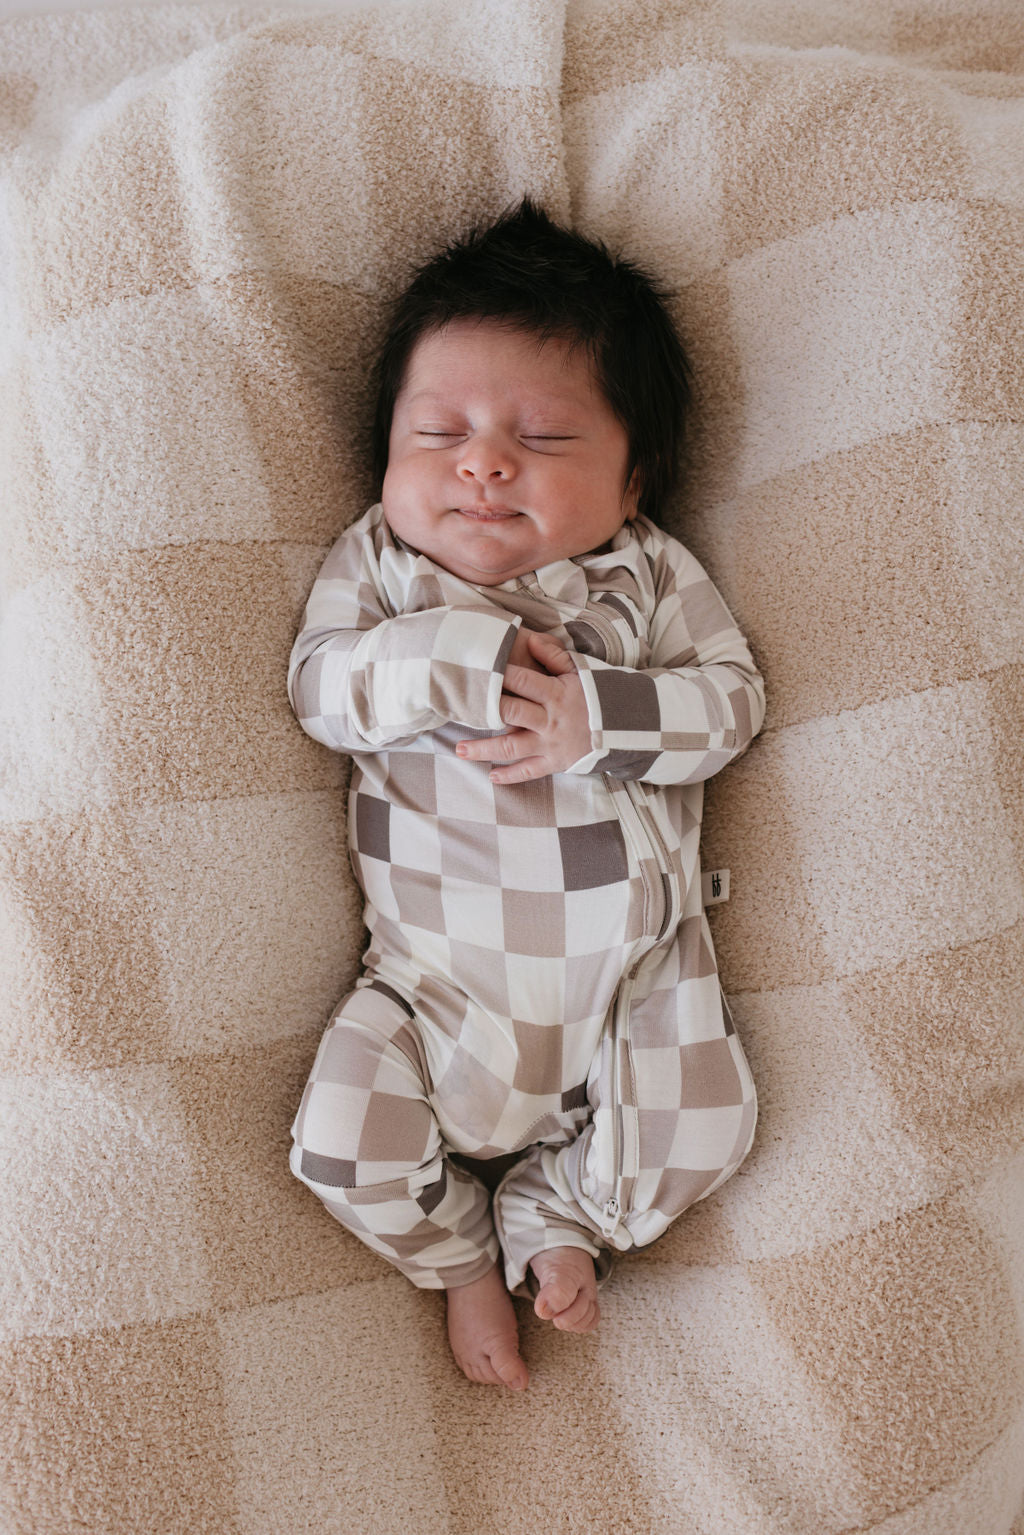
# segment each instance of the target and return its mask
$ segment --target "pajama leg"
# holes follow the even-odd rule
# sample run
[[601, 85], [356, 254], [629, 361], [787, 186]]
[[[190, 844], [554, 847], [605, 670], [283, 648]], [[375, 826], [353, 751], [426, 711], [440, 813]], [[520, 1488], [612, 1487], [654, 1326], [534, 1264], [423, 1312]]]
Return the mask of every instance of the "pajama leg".
[[538, 1251], [560, 1245], [576, 1245], [598, 1255], [598, 1277], [608, 1270], [608, 1247], [621, 1251], [654, 1242], [684, 1210], [719, 1187], [737, 1169], [751, 1146], [756, 1118], [756, 1101], [752, 1079], [717, 978], [702, 912], [682, 924], [676, 946], [655, 965], [648, 965], [624, 992], [587, 1088], [595, 1116], [575, 1141], [562, 1147], [537, 1147], [506, 1179], [495, 1197], [495, 1219], [504, 1253], [508, 1288], [522, 1295], [528, 1261]]
[[427, 1072], [411, 1008], [395, 991], [378, 981], [357, 988], [343, 1001], [325, 1033], [293, 1128], [292, 1169], [340, 1222], [422, 1288], [446, 1288], [463, 1285], [483, 1276], [497, 1259], [498, 1249], [487, 1192], [477, 1180], [445, 1158], [441, 1137], [427, 1098]]

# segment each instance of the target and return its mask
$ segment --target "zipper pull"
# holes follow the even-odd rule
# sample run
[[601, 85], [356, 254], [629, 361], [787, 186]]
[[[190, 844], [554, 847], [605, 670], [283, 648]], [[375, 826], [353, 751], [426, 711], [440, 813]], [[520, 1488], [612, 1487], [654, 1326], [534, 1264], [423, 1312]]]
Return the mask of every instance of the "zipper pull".
[[621, 1211], [618, 1199], [612, 1196], [603, 1207], [604, 1220], [602, 1224], [602, 1233], [606, 1239], [611, 1239], [621, 1219]]

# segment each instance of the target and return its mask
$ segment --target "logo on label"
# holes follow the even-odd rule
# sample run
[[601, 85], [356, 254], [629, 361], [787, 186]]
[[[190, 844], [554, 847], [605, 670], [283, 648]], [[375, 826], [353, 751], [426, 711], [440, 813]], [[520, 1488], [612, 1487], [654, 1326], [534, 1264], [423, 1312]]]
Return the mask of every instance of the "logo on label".
[[723, 903], [729, 899], [730, 889], [730, 872], [727, 868], [703, 873], [702, 878], [702, 901], [705, 906]]

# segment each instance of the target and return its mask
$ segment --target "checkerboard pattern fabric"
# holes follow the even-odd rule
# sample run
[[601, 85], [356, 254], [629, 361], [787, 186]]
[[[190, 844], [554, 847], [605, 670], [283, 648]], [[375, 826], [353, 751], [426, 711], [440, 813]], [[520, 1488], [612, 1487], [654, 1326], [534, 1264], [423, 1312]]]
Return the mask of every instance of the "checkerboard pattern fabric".
[[[289, 667], [290, 695], [303, 726], [316, 740], [356, 755], [349, 802], [351, 849], [371, 939], [366, 978], [331, 1021], [296, 1119], [293, 1167], [338, 1218], [425, 1288], [465, 1284], [486, 1272], [495, 1256], [487, 1190], [447, 1160], [446, 1151], [483, 1159], [529, 1152], [497, 1190], [494, 1210], [510, 1290], [526, 1294], [526, 1264], [545, 1247], [576, 1244], [596, 1256], [654, 1240], [680, 1212], [724, 1182], [750, 1149], [755, 1119], [754, 1085], [723, 1001], [700, 895], [699, 838], [704, 779], [747, 750], [765, 714], [763, 681], [723, 601], [693, 556], [646, 520], [626, 524], [604, 550], [484, 589], [463, 581], [396, 540], [377, 505], [340, 536], [315, 582]], [[492, 784], [484, 766], [455, 756], [458, 739], [505, 729], [497, 705], [512, 640], [526, 619], [564, 644], [586, 678], [592, 749], [565, 773], [510, 787]]]
[[[533, 1535], [536, 1530], [658, 1535], [1024, 1535], [1024, 763], [1024, 88], [1020, 0], [337, 0], [328, 8], [152, 1], [0, 21], [0, 1525], [7, 1535]], [[345, 1228], [289, 1172], [290, 1128], [327, 1025], [343, 999], [370, 1009], [379, 1071], [397, 1101], [426, 1070], [395, 999], [357, 983], [367, 940], [347, 844], [348, 757], [303, 733], [286, 695], [287, 658], [315, 577], [338, 536], [373, 500], [365, 448], [368, 366], [391, 301], [426, 254], [525, 194], [656, 274], [694, 359], [699, 394], [680, 496], [658, 519], [692, 551], [728, 604], [767, 680], [768, 714], [748, 753], [705, 784], [701, 864], [730, 870], [730, 899], [707, 910], [721, 982], [759, 1094], [755, 1144], [735, 1175], [651, 1242], [614, 1259], [595, 1335], [566, 1339], [514, 1301], [531, 1382], [525, 1399], [467, 1383], [448, 1354], [442, 1291], [419, 1288]], [[502, 912], [531, 975], [567, 962], [542, 951], [556, 901], [608, 918], [584, 871], [600, 855], [569, 839], [576, 889], [538, 891], [535, 912]], [[581, 1185], [550, 1142], [517, 1177], [553, 1229]], [[506, 794], [488, 845], [511, 890], [532, 830], [524, 797]], [[411, 806], [446, 793], [442, 762], [405, 748], [388, 754]], [[602, 719], [616, 670], [573, 638]], [[649, 787], [640, 761], [618, 763], [624, 792]]]

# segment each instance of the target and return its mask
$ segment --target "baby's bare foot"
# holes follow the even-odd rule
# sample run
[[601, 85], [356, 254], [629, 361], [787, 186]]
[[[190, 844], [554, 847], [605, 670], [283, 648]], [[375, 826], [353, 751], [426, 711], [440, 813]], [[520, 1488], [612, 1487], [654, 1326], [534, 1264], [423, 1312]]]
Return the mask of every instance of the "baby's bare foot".
[[528, 1372], [518, 1350], [518, 1331], [513, 1304], [498, 1267], [494, 1267], [479, 1280], [447, 1291], [449, 1340], [455, 1360], [469, 1379], [481, 1383], [503, 1384], [514, 1390], [524, 1389], [528, 1382]]
[[539, 1318], [551, 1320], [556, 1328], [573, 1332], [588, 1332], [596, 1326], [599, 1319], [596, 1278], [593, 1260], [587, 1252], [577, 1247], [567, 1246], [540, 1251], [529, 1262], [541, 1285], [533, 1307]]

